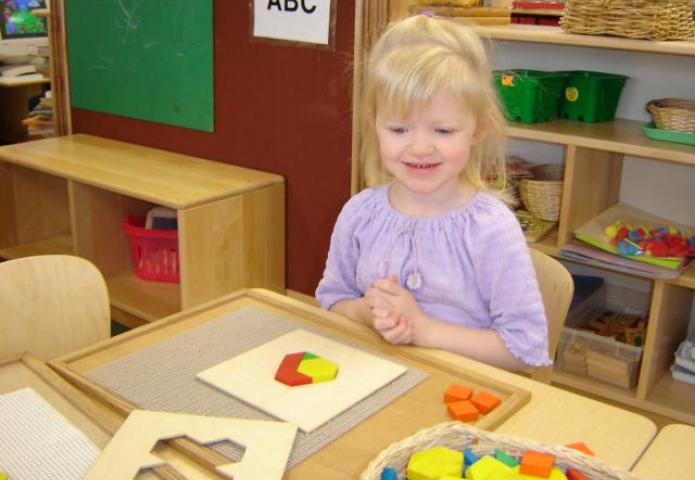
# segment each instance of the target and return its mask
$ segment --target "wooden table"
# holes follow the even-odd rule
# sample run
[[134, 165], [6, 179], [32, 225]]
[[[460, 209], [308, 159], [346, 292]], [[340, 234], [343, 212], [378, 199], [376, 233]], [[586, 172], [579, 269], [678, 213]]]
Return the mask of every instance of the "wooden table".
[[[655, 435], [656, 427], [650, 420], [633, 413], [592, 400], [445, 352], [409, 347], [395, 347], [387, 344], [371, 329], [340, 316], [272, 292], [256, 289], [238, 292], [126, 333], [52, 362], [52, 366], [95, 399], [110, 402], [111, 407], [123, 414], [133, 407], [121, 402], [81, 375], [86, 372], [246, 306], [254, 305], [360, 344], [371, 350], [391, 356], [397, 361], [415, 366], [427, 372], [431, 377], [335, 441], [297, 465], [285, 477], [294, 479], [311, 478], [356, 478], [374, 456], [392, 442], [400, 439], [423, 427], [447, 420], [441, 400], [441, 385], [457, 380], [457, 375], [478, 376], [482, 379], [505, 383], [531, 392], [531, 397], [524, 407], [515, 408], [501, 425], [481, 425], [506, 434], [527, 437], [554, 444], [584, 441], [603, 460], [612, 467], [626, 470], [631, 467]], [[428, 393], [427, 384], [438, 386]]]
[[673, 424], [663, 427], [645, 453], [639, 460], [633, 471], [638, 477], [653, 480], [668, 480], [692, 478], [695, 471], [695, 458], [693, 454], [695, 447], [695, 426], [681, 424]]

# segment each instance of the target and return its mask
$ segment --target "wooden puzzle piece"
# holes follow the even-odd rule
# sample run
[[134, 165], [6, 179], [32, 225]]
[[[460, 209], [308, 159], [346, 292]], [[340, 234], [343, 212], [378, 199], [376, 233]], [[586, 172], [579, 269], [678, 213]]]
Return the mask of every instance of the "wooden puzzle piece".
[[[151, 453], [158, 441], [182, 436], [186, 436], [202, 444], [208, 444], [228, 439], [244, 447], [244, 455], [240, 462], [216, 466], [215, 471], [226, 478], [237, 480], [269, 480], [282, 478], [293, 443], [297, 427], [289, 423], [210, 417], [162, 412], [134, 410], [128, 417], [86, 475], [85, 480], [133, 480], [140, 470], [163, 465], [164, 461]], [[190, 477], [190, 480], [208, 478], [203, 474], [199, 477]]]
[[458, 384], [451, 384], [445, 392], [444, 397], [444, 402], [447, 403], [464, 400], [469, 400], [473, 392], [472, 388], [463, 386]]
[[471, 480], [486, 480], [490, 479], [499, 480], [517, 480], [518, 477], [512, 468], [493, 457], [488, 455], [486, 455], [466, 469], [466, 479]]
[[297, 386], [334, 380], [338, 372], [338, 366], [334, 363], [310, 352], [297, 352], [285, 356], [278, 367], [274, 379], [288, 386]]
[[519, 471], [521, 474], [547, 478], [549, 477], [553, 468], [555, 461], [555, 455], [527, 450], [523, 453], [519, 467]]
[[452, 402], [447, 404], [447, 411], [451, 418], [464, 422], [469, 422], [477, 420], [479, 415], [479, 411], [471, 401], [467, 400]]
[[[397, 363], [336, 341], [301, 329], [296, 329], [197, 374], [197, 378], [277, 418], [296, 424], [305, 432], [311, 432], [347, 409], [405, 373], [408, 368]], [[340, 366], [340, 372], [333, 381], [298, 388], [285, 385], [274, 379], [277, 367], [288, 352], [301, 352], [307, 345], [311, 345], [311, 353], [331, 361]]]
[[583, 442], [573, 442], [575, 443], [567, 444], [566, 447], [577, 450], [589, 456], [595, 456], [595, 455], [587, 445]]
[[487, 392], [482, 392], [470, 398], [470, 400], [480, 412], [486, 414], [495, 409], [501, 402], [499, 398]]
[[524, 474], [520, 472], [520, 466], [513, 469], [517, 476], [516, 479], [521, 480], [540, 480], [541, 478], [549, 480], [568, 480], [568, 478], [565, 474], [561, 469], [556, 467], [552, 467], [548, 474], [544, 476], [538, 476], [534, 475]]
[[438, 480], [443, 476], [449, 475], [460, 478], [463, 468], [463, 453], [442, 446], [439, 446], [416, 452], [410, 458], [407, 467], [407, 476], [408, 480]]
[[338, 365], [323, 358], [315, 358], [307, 359], [305, 358], [300, 364], [298, 370], [299, 373], [306, 375], [312, 378], [313, 383], [316, 383], [330, 381], [335, 379], [338, 373]]

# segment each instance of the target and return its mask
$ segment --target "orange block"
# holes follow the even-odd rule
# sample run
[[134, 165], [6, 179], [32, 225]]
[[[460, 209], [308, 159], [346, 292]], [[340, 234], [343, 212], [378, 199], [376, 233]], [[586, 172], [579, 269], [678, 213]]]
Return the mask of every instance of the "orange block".
[[478, 420], [479, 412], [472, 402], [468, 400], [452, 402], [447, 404], [447, 409], [449, 414], [453, 419], [465, 422]]
[[582, 473], [577, 470], [573, 469], [568, 469], [566, 472], [567, 479], [570, 480], [588, 480], [588, 477], [587, 477]]
[[468, 400], [471, 396], [473, 391], [472, 388], [463, 386], [458, 384], [451, 384], [447, 389], [444, 394], [444, 402], [449, 403], [457, 401]]
[[566, 447], [574, 449], [586, 454], [587, 455], [591, 456], [595, 456], [595, 455], [584, 442], [576, 442], [575, 443], [567, 444]]
[[548, 478], [554, 465], [555, 460], [555, 456], [550, 454], [531, 451], [525, 451], [521, 459], [520, 466], [520, 473], [527, 475], [531, 475], [541, 477]]
[[501, 402], [499, 398], [487, 392], [482, 392], [469, 399], [476, 407], [479, 411], [486, 414], [495, 409]]

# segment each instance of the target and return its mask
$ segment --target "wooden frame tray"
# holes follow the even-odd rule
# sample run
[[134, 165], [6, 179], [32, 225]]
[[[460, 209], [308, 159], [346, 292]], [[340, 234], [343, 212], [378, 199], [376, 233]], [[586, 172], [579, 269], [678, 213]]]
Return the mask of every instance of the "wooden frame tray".
[[[371, 329], [343, 317], [266, 290], [253, 289], [239, 291], [195, 308], [139, 328], [51, 362], [52, 367], [81, 390], [98, 399], [124, 418], [136, 407], [131, 402], [102, 387], [87, 377], [85, 373], [124, 356], [148, 347], [241, 308], [251, 305], [283, 316], [321, 332], [339, 337], [408, 366], [425, 371], [430, 377], [344, 435], [289, 471], [286, 478], [314, 478], [319, 471], [323, 479], [356, 477], [374, 455], [391, 443], [409, 435], [422, 428], [449, 420], [443, 400], [443, 394], [449, 384], [458, 383], [472, 387], [475, 391], [486, 390], [502, 398], [501, 406], [475, 423], [479, 428], [493, 429], [528, 402], [531, 394], [527, 391], [429, 355], [428, 350], [412, 347], [395, 347], [386, 343]], [[196, 453], [213, 465], [226, 460], [209, 450]]]

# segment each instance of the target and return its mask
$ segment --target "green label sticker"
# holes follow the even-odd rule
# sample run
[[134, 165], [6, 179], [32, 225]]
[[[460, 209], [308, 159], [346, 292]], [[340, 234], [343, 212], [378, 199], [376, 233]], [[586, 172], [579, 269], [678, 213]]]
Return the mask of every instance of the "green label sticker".
[[567, 87], [565, 90], [565, 96], [568, 101], [573, 102], [577, 101], [579, 97], [579, 92], [577, 88], [575, 87]]

